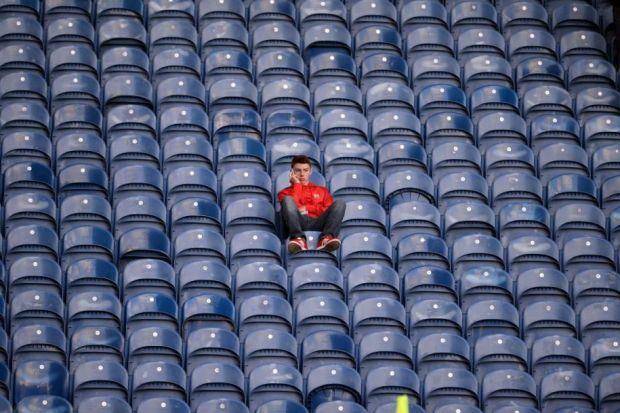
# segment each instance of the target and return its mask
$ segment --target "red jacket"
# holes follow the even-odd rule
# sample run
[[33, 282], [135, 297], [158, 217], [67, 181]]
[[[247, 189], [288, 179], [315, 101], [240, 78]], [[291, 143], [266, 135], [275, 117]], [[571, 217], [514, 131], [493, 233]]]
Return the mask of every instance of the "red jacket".
[[280, 203], [285, 196], [292, 196], [299, 208], [305, 207], [309, 215], [307, 216], [315, 218], [323, 214], [329, 207], [333, 203], [333, 199], [326, 187], [316, 185], [310, 182], [306, 185], [299, 183], [290, 186], [282, 190], [278, 194], [278, 200]]

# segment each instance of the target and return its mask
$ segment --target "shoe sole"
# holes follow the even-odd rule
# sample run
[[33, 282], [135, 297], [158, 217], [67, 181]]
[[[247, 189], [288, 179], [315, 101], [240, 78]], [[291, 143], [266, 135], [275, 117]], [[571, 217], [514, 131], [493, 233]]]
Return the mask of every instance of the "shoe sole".
[[334, 239], [329, 242], [322, 248], [319, 248], [319, 250], [328, 252], [332, 252], [336, 250], [341, 246], [341, 242], [339, 240], [335, 239]]
[[289, 243], [288, 246], [288, 252], [292, 254], [295, 254], [300, 252], [301, 250], [302, 252], [302, 247], [297, 244], [293, 243]]

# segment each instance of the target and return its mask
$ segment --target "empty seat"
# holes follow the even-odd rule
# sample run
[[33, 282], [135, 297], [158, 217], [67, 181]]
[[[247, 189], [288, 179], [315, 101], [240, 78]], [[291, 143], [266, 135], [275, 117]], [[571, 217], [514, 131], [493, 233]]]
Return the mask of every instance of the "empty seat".
[[570, 299], [569, 288], [569, 282], [565, 275], [558, 270], [547, 268], [534, 268], [519, 273], [516, 285], [516, 300], [519, 308], [525, 308], [530, 304], [540, 302], [545, 302], [549, 303], [554, 302], [569, 304]]
[[315, 411], [318, 406], [323, 403], [337, 400], [346, 401], [361, 402], [362, 386], [360, 377], [355, 370], [341, 365], [332, 364], [314, 368], [308, 374], [306, 382], [306, 405], [311, 411]]
[[[254, 62], [263, 54], [270, 51], [291, 51], [296, 53], [300, 53], [301, 47], [301, 37], [295, 26], [289, 22], [269, 19], [269, 22], [253, 28], [251, 34], [251, 42], [250, 47]], [[205, 51], [203, 47], [203, 56]], [[212, 26], [210, 25], [205, 30]]]
[[389, 224], [390, 240], [394, 246], [398, 245], [401, 239], [413, 234], [427, 234], [435, 236], [439, 236], [441, 231], [441, 220], [439, 211], [432, 205], [428, 203], [419, 201], [409, 201], [400, 203], [392, 207], [389, 212], [390, 221]]
[[567, 85], [572, 94], [577, 94], [586, 89], [597, 87], [615, 88], [616, 84], [616, 79], [613, 65], [609, 62], [598, 57], [587, 57], [575, 61], [569, 67], [567, 73]]
[[586, 269], [575, 274], [573, 280], [572, 296], [575, 310], [578, 314], [581, 309], [592, 303], [603, 301], [618, 301], [619, 297], [618, 294], [620, 286], [619, 283], [620, 279], [618, 274], [612, 270], [604, 270], [593, 268], [595, 269]]
[[70, 338], [76, 332], [86, 327], [93, 327], [102, 328], [107, 327], [121, 329], [121, 321], [122, 308], [121, 304], [117, 297], [109, 293], [87, 292], [77, 294], [68, 302], [67, 307], [66, 321], [67, 327], [67, 334]]
[[[427, 148], [433, 148], [431, 154], [431, 169], [433, 181], [436, 185], [444, 176], [457, 172], [462, 173], [470, 172], [476, 174], [482, 174], [482, 159], [479, 151], [474, 145], [466, 140], [462, 140], [458, 138], [450, 138], [447, 133], [446, 136], [442, 136], [427, 142]], [[447, 127], [445, 133], [449, 131], [449, 127]]]
[[416, 348], [416, 359], [417, 373], [422, 381], [430, 373], [436, 370], [445, 368], [454, 369], [461, 369], [468, 370], [470, 365], [470, 347], [466, 340], [459, 336], [451, 333], [436, 333], [424, 336], [418, 342]]
[[235, 235], [230, 241], [229, 254], [229, 264], [230, 268], [233, 273], [240, 267], [248, 263], [258, 261], [271, 262], [280, 264], [282, 260], [281, 253], [281, 247], [279, 238], [272, 233], [259, 230], [243, 231]]
[[448, 13], [443, 4], [436, 2], [423, 0], [410, 2], [403, 4], [399, 14], [401, 30], [405, 37], [412, 31], [418, 28], [441, 27], [448, 28]]
[[195, 261], [208, 260], [224, 263], [226, 262], [226, 244], [224, 238], [218, 233], [211, 230], [204, 230], [196, 228], [187, 230], [179, 234], [175, 239], [173, 245], [175, 268], [179, 269], [184, 265]]
[[583, 124], [591, 118], [600, 115], [615, 116], [620, 114], [620, 93], [613, 89], [607, 87], [595, 86], [583, 90], [578, 93], [575, 99], [575, 113], [578, 120]]
[[490, 335], [501, 334], [518, 337], [520, 328], [518, 311], [511, 303], [495, 299], [479, 301], [470, 305], [466, 313], [466, 334], [468, 341], [472, 344], [476, 342], [479, 338]]
[[380, 184], [378, 178], [372, 173], [366, 170], [354, 169], [355, 170], [342, 171], [335, 174], [329, 181], [329, 187], [333, 197], [336, 199], [342, 199], [347, 202], [354, 201], [361, 201], [380, 202]]
[[491, 185], [492, 205], [494, 211], [498, 211], [507, 205], [515, 202], [528, 203], [535, 205], [543, 205], [543, 188], [539, 180], [535, 177], [529, 174], [521, 173], [517, 172], [504, 174], [495, 178]]
[[457, 87], [452, 85], [440, 83], [424, 87], [418, 94], [417, 109], [421, 121], [425, 122], [428, 117], [436, 113], [443, 113], [448, 112], [459, 113], [464, 115], [468, 115], [467, 99], [465, 93]]
[[52, 172], [48, 167], [37, 162], [21, 162], [8, 168], [4, 171], [3, 182], [4, 203], [6, 203], [10, 197], [20, 194], [27, 193], [35, 193], [55, 199], [55, 189], [54, 176]]
[[398, 301], [388, 298], [379, 297], [377, 298], [368, 298], [357, 302], [353, 310], [351, 322], [351, 327], [353, 331], [353, 338], [357, 344], [368, 334], [379, 331], [386, 332], [390, 331], [403, 334], [406, 333], [406, 316], [404, 307]]
[[55, 232], [48, 227], [36, 225], [25, 225], [14, 228], [10, 233], [6, 234], [5, 248], [6, 248], [4, 257], [6, 265], [9, 267], [17, 260], [22, 257], [31, 256], [46, 258], [56, 261], [58, 260], [59, 251], [58, 238]]
[[[594, 385], [589, 377], [582, 373], [571, 371], [565, 372], [558, 372], [547, 375], [542, 381], [540, 387], [540, 399], [541, 411], [546, 412], [556, 411], [564, 407], [572, 410], [579, 409], [592, 409], [595, 407], [594, 392]], [[566, 397], [569, 393], [571, 397]]]
[[[119, 285], [119, 275], [115, 265], [110, 262], [95, 258], [91, 259], [86, 258], [79, 260], [68, 266], [65, 270], [65, 279], [66, 301], [70, 301], [75, 295], [85, 292], [94, 291], [110, 293], [118, 297], [121, 289], [121, 285]], [[41, 261], [38, 266], [41, 266]]]
[[304, 300], [298, 303], [295, 312], [295, 336], [300, 343], [312, 333], [323, 330], [348, 334], [349, 330], [349, 310], [346, 304], [340, 300], [334, 298], [328, 297], [315, 296]]
[[571, 115], [554, 114], [552, 115], [541, 115], [532, 120], [530, 130], [532, 148], [536, 154], [546, 146], [560, 142], [571, 143], [580, 145], [581, 139], [581, 133], [579, 124]]
[[360, 82], [360, 87], [363, 93], [373, 86], [387, 80], [391, 82], [406, 85], [409, 83], [409, 73], [407, 63], [399, 54], [379, 53], [373, 53], [364, 58], [361, 63]]
[[456, 303], [450, 301], [439, 299], [428, 299], [417, 303], [412, 306], [409, 315], [409, 335], [412, 342], [416, 347], [420, 339], [431, 334], [442, 333], [452, 333], [460, 336], [462, 332], [462, 312]]
[[477, 406], [479, 402], [478, 391], [478, 383], [474, 375], [465, 369], [461, 369], [442, 368], [433, 371], [427, 374], [424, 383], [424, 393], [425, 407], [427, 411], [438, 412], [438, 408], [455, 403], [458, 403], [464, 406]]
[[556, 61], [555, 57], [547, 56], [532, 56], [521, 61], [515, 68], [515, 80], [517, 84], [517, 92], [521, 98], [530, 90], [539, 86], [544, 86], [551, 85], [559, 87], [564, 87], [565, 77], [565, 71], [561, 64]]
[[123, 363], [124, 359], [125, 344], [123, 336], [119, 328], [100, 326], [98, 327], [87, 327], [81, 328], [75, 331], [70, 339], [69, 347], [70, 355], [70, 361], [69, 365], [70, 371], [74, 371], [78, 366], [86, 362], [93, 361], [107, 361]]
[[480, 175], [466, 172], [464, 173], [451, 173], [442, 177], [437, 186], [437, 202], [439, 211], [444, 213], [446, 209], [453, 205], [461, 203], [480, 203], [484, 205], [488, 204], [489, 200], [489, 191], [487, 181]]
[[182, 335], [185, 337], [192, 332], [201, 328], [221, 328], [230, 331], [235, 331], [235, 309], [233, 304], [229, 299], [216, 294], [201, 294], [190, 299], [185, 302], [182, 307]]
[[392, 366], [384, 366], [373, 370], [369, 373], [365, 381], [365, 393], [366, 407], [371, 411], [375, 412], [378, 407], [389, 403], [396, 397], [406, 395], [410, 401], [419, 403], [421, 398], [420, 396], [421, 388], [420, 381], [415, 372], [411, 369]]
[[274, 400], [286, 400], [301, 403], [303, 400], [303, 382], [301, 374], [295, 368], [288, 366], [274, 363], [272, 364], [266, 364], [255, 368], [249, 376], [248, 385], [248, 390], [249, 408], [254, 411], [257, 407]]
[[579, 325], [581, 341], [588, 350], [594, 342], [599, 339], [609, 337], [619, 337], [619, 326], [617, 322], [618, 313], [620, 312], [620, 304], [615, 301], [605, 300], [590, 304], [581, 309], [579, 320], [581, 324]]
[[233, 365], [220, 363], [208, 363], [195, 368], [189, 378], [189, 387], [190, 391], [189, 398], [190, 405], [195, 406], [215, 399], [224, 398], [231, 400], [243, 401], [245, 384], [243, 374], [239, 368]]
[[250, 376], [254, 369], [267, 364], [278, 364], [294, 368], [298, 368], [297, 345], [297, 341], [290, 333], [270, 328], [266, 328], [249, 333], [245, 338], [243, 353], [243, 368], [246, 376]]
[[103, 413], [107, 411], [114, 413], [131, 413], [131, 406], [125, 401], [115, 397], [98, 396], [96, 397], [92, 397], [85, 400], [78, 406], [77, 411], [81, 413], [94, 412]]
[[[313, 296], [328, 297], [345, 301], [345, 288], [343, 275], [337, 267], [322, 263], [315, 264], [306, 264], [297, 267], [292, 274], [291, 279], [291, 284], [292, 305], [295, 309], [298, 303]], [[287, 278], [286, 273], [280, 270], [276, 271], [272, 268], [270, 278], [281, 277], [279, 286], [282, 290], [281, 293], [285, 298], [287, 294], [286, 288]], [[255, 285], [261, 289], [266, 289], [264, 281]], [[380, 272], [385, 267], [368, 265]], [[238, 281], [242, 274], [241, 269], [237, 274]]]
[[[11, 360], [11, 364], [16, 366], [23, 362], [42, 359], [49, 360], [55, 360], [65, 365], [67, 357], [66, 348], [66, 339], [62, 331], [55, 327], [36, 324], [25, 326], [19, 328], [13, 332], [13, 344]], [[5, 342], [8, 339], [4, 337]], [[6, 349], [6, 344], [3, 345]]]
[[198, 5], [197, 18], [200, 29], [211, 22], [218, 21], [235, 21], [245, 25], [246, 21], [246, 13], [243, 1], [239, 0], [232, 0], [224, 3], [214, 4], [208, 1], [200, 1]]
[[141, 133], [156, 139], [156, 115], [147, 107], [140, 105], [132, 105], [120, 105], [113, 108], [107, 113], [105, 126], [108, 140], [111, 141], [116, 137], [128, 133]]
[[348, 275], [352, 269], [360, 265], [373, 263], [392, 267], [392, 247], [387, 237], [380, 234], [367, 232], [368, 233], [356, 233], [349, 236], [343, 240], [340, 254], [341, 256], [341, 267], [343, 274]]
[[[195, 369], [204, 364], [217, 363], [239, 366], [241, 357], [240, 343], [235, 333], [219, 328], [203, 328], [192, 331], [186, 338], [187, 343], [185, 351], [185, 369], [190, 376]], [[261, 335], [257, 333], [256, 336]]]
[[544, 378], [549, 374], [561, 371], [573, 371], [581, 373], [585, 373], [586, 369], [586, 353], [583, 345], [575, 338], [564, 335], [550, 335], [536, 340], [532, 343], [530, 363], [533, 377], [539, 385]]
[[238, 332], [240, 341], [244, 342], [247, 335], [255, 331], [259, 331], [265, 328], [270, 328], [290, 333], [292, 330], [292, 309], [289, 303], [282, 298], [266, 295], [257, 295], [243, 301], [238, 308]]
[[76, 195], [65, 198], [60, 206], [59, 223], [59, 235], [61, 236], [74, 229], [86, 225], [99, 228], [105, 231], [112, 231], [112, 210], [108, 201], [100, 196], [92, 195]]
[[315, 0], [308, 1], [304, 1], [297, 5], [299, 16], [299, 26], [302, 34], [311, 27], [321, 24], [330, 24], [334, 26], [347, 26], [347, 10], [344, 4], [338, 1], [332, 0], [325, 2], [325, 5]]
[[372, 140], [375, 150], [388, 143], [396, 141], [407, 141], [413, 144], [422, 144], [422, 138], [421, 125], [419, 120], [413, 113], [404, 113], [391, 115], [388, 113], [381, 113], [371, 122], [371, 128]]
[[47, 196], [34, 193], [24, 193], [12, 197], [6, 202], [4, 210], [4, 230], [7, 235], [14, 229], [20, 226], [29, 225], [34, 225], [48, 228], [54, 230], [56, 229], [56, 212], [57, 210], [55, 202]]
[[131, 387], [131, 398], [132, 406], [138, 406], [148, 400], [160, 397], [166, 397], [182, 401], [186, 399], [187, 386], [185, 373], [181, 367], [170, 363], [162, 362], [149, 362], [136, 367], [133, 376]]
[[217, 173], [221, 178], [224, 173], [233, 169], [242, 168], [251, 168], [261, 170], [266, 170], [266, 159], [267, 155], [265, 147], [257, 140], [250, 138], [237, 138], [227, 140], [218, 145], [217, 158]]
[[29, 396], [56, 396], [60, 398], [67, 398], [69, 391], [69, 375], [63, 364], [57, 361], [52, 361], [38, 360], [24, 362], [15, 367], [13, 373], [13, 379], [15, 384], [12, 389], [14, 402], [18, 403]]
[[[424, 56], [417, 58], [411, 65], [411, 71], [410, 80], [413, 91], [417, 94], [423, 89], [428, 86], [439, 83], [452, 85], [460, 87], [460, 69], [457, 61], [449, 55], [445, 55], [431, 54], [433, 55]], [[410, 33], [411, 38], [416, 32]]]
[[583, 132], [584, 145], [589, 154], [595, 153], [599, 149], [606, 146], [618, 143], [620, 131], [620, 117], [612, 115], [606, 115], [602, 114], [592, 116], [584, 123]]
[[243, 23], [235, 20], [218, 19], [202, 26], [200, 35], [201, 49], [201, 57], [204, 59], [212, 53], [219, 51], [236, 51], [248, 53], [249, 49], [249, 35]]
[[431, 153], [434, 148], [443, 143], [468, 143], [475, 144], [474, 130], [474, 126], [469, 117], [456, 113], [452, 114], [448, 114], [436, 114], [430, 117], [425, 124], [426, 140], [426, 150]]
[[[247, 299], [263, 295], [284, 299], [288, 299], [288, 277], [286, 271], [279, 265], [275, 263], [258, 261], [249, 263], [239, 267], [235, 275], [235, 290], [234, 295], [237, 308]], [[226, 283], [231, 284], [230, 280], [226, 278]], [[187, 271], [190, 275], [192, 271]], [[227, 274], [229, 279], [231, 276]]]
[[484, 408], [494, 411], [499, 408], [514, 405], [526, 407], [536, 408], [538, 404], [536, 384], [531, 376], [525, 372], [514, 370], [499, 370], [490, 373], [484, 378], [481, 388], [481, 396]]
[[103, 362], [93, 361], [79, 365], [73, 374], [72, 380], [73, 396], [73, 403], [77, 406], [92, 397], [98, 397], [102, 396], [118, 398], [122, 400], [127, 400], [128, 394], [129, 378], [127, 372], [121, 364], [110, 362]]
[[[515, 158], [521, 153], [516, 150], [520, 145], [528, 145], [528, 134], [525, 121], [521, 118], [517, 112], [511, 111], [515, 107], [502, 107], [504, 103], [489, 101], [484, 104], [485, 96], [478, 107], [482, 112], [477, 123], [477, 128], [476, 132], [479, 150], [483, 153], [494, 147], [495, 151], [486, 156], [487, 160], [486, 166], [488, 178], [488, 171], [494, 164], [489, 162], [489, 157], [499, 157], [498, 148], [503, 148], [510, 147], [511, 149], [507, 155]], [[473, 106], [476, 94], [485, 89], [478, 89], [472, 94], [471, 101]], [[502, 110], [498, 114], [496, 110]], [[517, 172], [516, 169], [511, 172]], [[487, 107], [488, 111], [483, 108]], [[499, 146], [500, 143], [505, 145]]]
[[334, 140], [325, 146], [323, 154], [324, 169], [326, 178], [330, 179], [335, 173], [352, 169], [352, 168], [366, 170], [370, 172], [374, 172], [374, 159], [375, 155], [373, 149], [368, 143], [356, 140], [342, 138], [344, 139]]
[[[499, 32], [492, 28], [481, 27], [477, 27], [460, 32], [457, 39], [457, 57], [462, 67], [469, 63], [470, 59], [480, 56], [505, 58], [506, 43], [503, 36]], [[506, 73], [511, 74], [507, 70]]]
[[543, 29], [549, 29], [549, 19], [548, 12], [542, 4], [527, 2], [519, 2], [502, 5], [504, 7], [497, 6], [501, 11], [501, 26], [503, 35], [508, 39], [515, 33], [521, 30], [536, 27]]
[[320, 330], [308, 335], [303, 341], [299, 341], [300, 345], [300, 357], [302, 365], [302, 373], [305, 378], [310, 371], [316, 367], [324, 365], [337, 364], [354, 368], [356, 367], [355, 344], [348, 334], [335, 331], [325, 330]]
[[429, 265], [415, 267], [410, 270], [404, 275], [403, 280], [402, 294], [404, 298], [407, 313], [409, 313], [412, 306], [422, 301], [430, 299], [438, 299], [456, 303], [458, 295], [456, 289], [456, 283], [454, 277], [448, 270]]
[[552, 35], [543, 28], [530, 27], [512, 34], [508, 40], [507, 51], [512, 65], [515, 67], [520, 63], [529, 58], [549, 58], [557, 60], [556, 46], [556, 42]]
[[148, 362], [157, 361], [166, 362], [175, 365], [182, 365], [183, 353], [183, 342], [175, 328], [168, 328], [163, 322], [161, 326], [146, 327], [140, 328], [128, 335], [127, 344], [127, 367], [130, 374], [132, 374], [137, 366]]
[[348, 273], [347, 280], [347, 292], [348, 304], [350, 308], [354, 308], [357, 303], [369, 298], [375, 298], [390, 299], [399, 301], [400, 297], [399, 288], [399, 279], [398, 275], [392, 268], [379, 264], [364, 264], [353, 269]]
[[478, 380], [483, 380], [489, 373], [504, 370], [521, 371], [528, 372], [528, 349], [525, 343], [519, 338], [511, 335], [501, 334], [491, 334], [479, 338], [475, 343], [473, 353], [473, 370]]
[[597, 237], [581, 236], [567, 241], [563, 250], [563, 269], [568, 278], [572, 280], [577, 273], [583, 270], [590, 269], [608, 270], [615, 271], [613, 246], [607, 240]]
[[349, 23], [353, 35], [365, 28], [376, 25], [382, 27], [391, 28], [397, 28], [397, 11], [393, 4], [385, 0], [374, 2], [364, 0], [353, 3], [350, 7]]
[[393, 173], [389, 180], [384, 183], [383, 194], [383, 204], [386, 209], [389, 210], [399, 204], [405, 202], [418, 201], [427, 202], [431, 204], [435, 204], [435, 192], [432, 179], [426, 174], [411, 168]]
[[387, 233], [387, 217], [384, 209], [377, 203], [366, 201], [350, 201], [346, 207], [341, 227], [340, 237], [344, 238], [349, 235], [358, 231], [365, 232], [375, 232], [384, 235]]
[[530, 346], [537, 340], [541, 338], [556, 335], [560, 335], [570, 337], [576, 337], [577, 333], [576, 326], [576, 316], [572, 308], [566, 304], [562, 303], [548, 302], [537, 302], [529, 305], [523, 309], [522, 316], [522, 325], [524, 341]]
[[543, 185], [546, 185], [549, 181], [558, 176], [565, 174], [576, 174], [585, 176], [589, 176], [588, 154], [580, 146], [570, 144], [558, 143], [557, 144], [549, 145], [542, 149], [538, 154], [538, 175]]
[[401, 239], [397, 247], [398, 260], [397, 269], [399, 274], [403, 275], [412, 268], [428, 265], [434, 266], [438, 268], [449, 269], [450, 267], [448, 257], [448, 247], [442, 239], [431, 235], [421, 234], [414, 234]]

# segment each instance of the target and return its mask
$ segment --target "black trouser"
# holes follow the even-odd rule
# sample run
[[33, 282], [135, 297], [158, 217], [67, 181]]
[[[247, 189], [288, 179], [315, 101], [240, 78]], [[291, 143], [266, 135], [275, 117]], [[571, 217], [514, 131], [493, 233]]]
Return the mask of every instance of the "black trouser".
[[285, 196], [281, 203], [282, 208], [281, 211], [284, 222], [291, 238], [300, 237], [305, 238], [304, 231], [321, 231], [321, 236], [330, 235], [334, 237], [338, 236], [344, 215], [346, 206], [345, 202], [341, 200], [335, 200], [325, 212], [321, 216], [314, 218], [300, 213], [293, 197]]

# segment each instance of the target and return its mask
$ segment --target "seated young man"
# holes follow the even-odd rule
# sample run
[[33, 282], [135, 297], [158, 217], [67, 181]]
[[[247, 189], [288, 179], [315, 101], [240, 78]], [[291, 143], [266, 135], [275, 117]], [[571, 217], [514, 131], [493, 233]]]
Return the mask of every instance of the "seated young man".
[[300, 155], [294, 157], [291, 162], [290, 181], [291, 185], [278, 193], [278, 200], [281, 204], [283, 220], [290, 234], [288, 245], [288, 252], [293, 253], [308, 249], [304, 231], [321, 231], [321, 236], [318, 243], [317, 249], [331, 252], [339, 248], [340, 244], [338, 236], [344, 215], [346, 206], [345, 202], [341, 200], [334, 201], [327, 188], [310, 182], [310, 178], [312, 171], [311, 163], [308, 157]]

